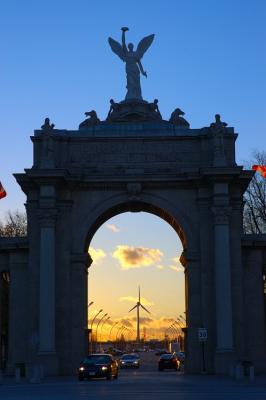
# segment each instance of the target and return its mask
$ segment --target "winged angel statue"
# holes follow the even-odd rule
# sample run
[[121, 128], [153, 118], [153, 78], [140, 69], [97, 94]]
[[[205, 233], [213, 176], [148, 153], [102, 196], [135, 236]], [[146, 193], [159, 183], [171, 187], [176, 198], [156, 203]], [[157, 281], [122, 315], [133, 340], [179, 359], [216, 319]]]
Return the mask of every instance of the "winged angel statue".
[[147, 73], [143, 69], [141, 62], [143, 56], [152, 43], [154, 38], [154, 34], [148, 36], [143, 38], [139, 43], [136, 51], [133, 51], [134, 46], [131, 42], [126, 47], [125, 36], [125, 32], [129, 30], [127, 27], [121, 28], [122, 32], [122, 45], [113, 39], [109, 37], [108, 41], [112, 50], [122, 61], [126, 63], [127, 89], [126, 100], [135, 99], [142, 100], [141, 88], [140, 83], [140, 73], [146, 77], [147, 77]]

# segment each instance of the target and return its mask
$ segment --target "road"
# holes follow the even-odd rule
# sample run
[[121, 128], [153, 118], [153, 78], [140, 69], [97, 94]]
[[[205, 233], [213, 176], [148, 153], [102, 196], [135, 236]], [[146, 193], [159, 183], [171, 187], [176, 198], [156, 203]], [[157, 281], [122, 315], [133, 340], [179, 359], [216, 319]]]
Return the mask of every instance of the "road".
[[255, 382], [251, 383], [246, 381], [242, 382], [237, 382], [229, 378], [223, 378], [211, 376], [188, 376], [172, 371], [157, 372], [157, 357], [152, 353], [148, 354], [142, 354], [142, 365], [140, 370], [121, 370], [118, 381], [95, 380], [80, 382], [74, 377], [47, 379], [42, 384], [32, 384], [26, 383], [16, 384], [12, 381], [5, 381], [0, 387], [0, 400], [7, 400], [90, 400], [188, 400], [266, 400], [266, 378], [257, 378]]

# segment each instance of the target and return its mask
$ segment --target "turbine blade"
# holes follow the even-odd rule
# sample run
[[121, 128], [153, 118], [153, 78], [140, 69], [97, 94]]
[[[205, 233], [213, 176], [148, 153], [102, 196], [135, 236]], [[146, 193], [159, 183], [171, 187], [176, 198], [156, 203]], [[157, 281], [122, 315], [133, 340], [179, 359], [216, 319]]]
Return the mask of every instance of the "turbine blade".
[[140, 301], [140, 284], [139, 286], [139, 303]]
[[137, 303], [133, 308], [128, 311], [129, 312], [130, 312], [136, 308], [137, 307]]
[[147, 313], [151, 314], [150, 311], [148, 311], [141, 303], [140, 305]]

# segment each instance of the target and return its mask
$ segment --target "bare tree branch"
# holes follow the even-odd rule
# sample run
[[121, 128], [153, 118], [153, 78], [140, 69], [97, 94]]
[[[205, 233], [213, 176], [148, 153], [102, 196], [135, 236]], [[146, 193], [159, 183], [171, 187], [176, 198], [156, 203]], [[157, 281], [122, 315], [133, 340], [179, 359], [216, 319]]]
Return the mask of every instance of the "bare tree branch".
[[[244, 233], [251, 233], [255, 234], [266, 233], [266, 179], [257, 173], [256, 173], [252, 179], [244, 195], [245, 207], [244, 205], [243, 221]], [[253, 151], [253, 160], [246, 167], [250, 169], [253, 164], [258, 165], [266, 165], [266, 151]]]
[[27, 217], [25, 211], [24, 213], [17, 210], [15, 211], [8, 211], [4, 222], [0, 221], [0, 236], [5, 237], [22, 237], [27, 236]]

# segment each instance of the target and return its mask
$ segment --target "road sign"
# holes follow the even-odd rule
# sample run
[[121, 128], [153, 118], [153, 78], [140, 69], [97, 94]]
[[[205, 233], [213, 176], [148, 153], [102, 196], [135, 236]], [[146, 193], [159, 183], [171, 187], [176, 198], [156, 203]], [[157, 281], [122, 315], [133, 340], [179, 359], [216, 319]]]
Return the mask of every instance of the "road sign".
[[204, 342], [207, 341], [207, 329], [205, 328], [198, 328], [198, 338], [200, 342]]

